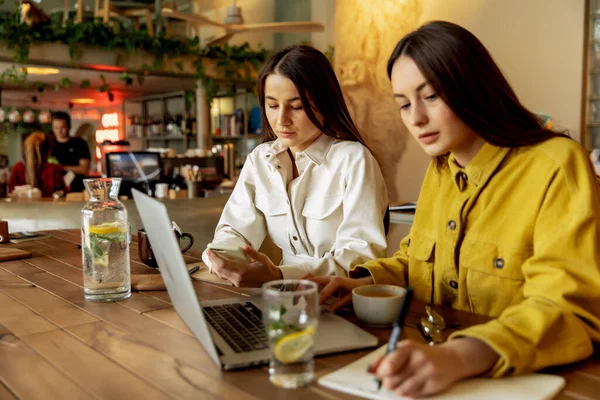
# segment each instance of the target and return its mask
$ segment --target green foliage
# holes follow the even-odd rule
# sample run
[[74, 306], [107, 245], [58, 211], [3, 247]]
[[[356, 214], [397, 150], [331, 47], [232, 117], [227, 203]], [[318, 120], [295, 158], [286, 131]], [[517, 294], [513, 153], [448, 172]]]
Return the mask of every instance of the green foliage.
[[136, 78], [139, 85], [142, 86], [145, 78], [145, 73], [143, 72], [139, 72], [136, 74]]
[[127, 86], [131, 86], [133, 83], [133, 79], [129, 73], [125, 72], [124, 72], [119, 75], [119, 80], [122, 80], [125, 84]]
[[18, 68], [13, 64], [11, 67], [3, 71], [0, 77], [0, 83], [4, 82], [15, 85], [24, 85], [26, 81], [27, 77], [27, 73], [25, 69]]
[[102, 81], [102, 85], [99, 87], [97, 89], [98, 92], [108, 92], [110, 89], [110, 87], [107, 82], [106, 79], [102, 73], [100, 76], [100, 77]]
[[[28, 107], [19, 107], [15, 109], [23, 116], [23, 112], [30, 110], [34, 112], [35, 118], [33, 123], [25, 123], [22, 118], [18, 123], [9, 123], [7, 117], [4, 123], [0, 123], [0, 138], [9, 133], [10, 132], [15, 132], [20, 135], [21, 135], [35, 131], [41, 131], [47, 133], [52, 133], [51, 124], [44, 124], [39, 121], [40, 110], [35, 109], [31, 109]], [[13, 108], [0, 107], [8, 114]], [[40, 83], [41, 82], [37, 82], [36, 85]]]
[[61, 79], [61, 83], [60, 84], [61, 88], [69, 88], [71, 86], [72, 82], [68, 77], [65, 77]]
[[101, 86], [97, 88], [97, 91], [103, 93], [101, 92], [106, 92], [111, 102], [112, 100], [112, 92], [110, 86], [107, 82], [105, 77], [101, 73], [100, 77], [102, 81], [102, 85]]
[[[18, 3], [14, 13], [0, 13], [0, 44], [14, 52], [14, 62], [22, 65], [27, 63], [31, 44], [59, 42], [69, 46], [69, 53], [72, 61], [77, 61], [86, 47], [95, 47], [117, 52], [117, 65], [127, 56], [132, 54], [137, 50], [143, 50], [153, 56], [152, 66], [142, 65], [142, 71], [130, 71], [136, 74], [138, 84], [142, 85], [145, 75], [161, 68], [166, 60], [184, 56], [194, 56], [195, 79], [202, 80], [210, 103], [219, 86], [216, 82], [205, 75], [204, 60], [209, 59], [216, 60], [216, 66], [226, 78], [236, 80], [251, 79], [251, 68], [258, 69], [267, 58], [268, 51], [261, 48], [257, 51], [252, 50], [247, 43], [241, 46], [230, 46], [226, 44], [222, 47], [213, 46], [205, 47], [200, 46], [198, 38], [166, 38], [163, 32], [154, 37], [149, 35], [146, 30], [124, 30], [122, 26], [116, 23], [111, 26], [105, 25], [98, 21], [87, 21], [77, 24], [71, 19], [64, 24], [56, 18], [49, 23], [30, 26], [19, 22]], [[12, 72], [4, 72], [0, 78], [0, 82], [21, 83], [26, 82], [26, 77], [14, 66]], [[133, 83], [132, 77], [128, 74], [120, 77], [128, 86]], [[103, 85], [97, 90], [110, 93], [110, 88], [103, 79]], [[185, 67], [180, 60], [174, 64], [180, 72]], [[80, 83], [80, 87], [89, 87], [85, 81]], [[65, 87], [62, 83], [57, 88]]]
[[335, 49], [334, 46], [330, 45], [328, 45], [328, 47], [326, 51], [324, 53], [332, 65], [333, 65], [335, 53]]

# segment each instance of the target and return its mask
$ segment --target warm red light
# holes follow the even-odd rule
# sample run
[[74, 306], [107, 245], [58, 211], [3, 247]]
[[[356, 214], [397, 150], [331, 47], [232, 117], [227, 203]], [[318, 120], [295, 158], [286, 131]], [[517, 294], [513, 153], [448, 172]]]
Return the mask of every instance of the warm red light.
[[88, 64], [85, 66], [91, 69], [103, 71], [118, 72], [122, 72], [126, 70], [123, 67], [94, 64]]
[[101, 118], [100, 113], [96, 110], [91, 110], [89, 111], [85, 111], [83, 115], [83, 118], [89, 120], [100, 120]]
[[74, 98], [69, 101], [74, 104], [78, 104], [82, 105], [91, 104], [95, 103], [95, 100], [91, 98]]
[[115, 112], [111, 113], [106, 113], [102, 115], [101, 120], [102, 125], [104, 129], [100, 129], [96, 130], [96, 142], [101, 143], [107, 140], [112, 141], [118, 141], [120, 137], [119, 122], [119, 113]]
[[119, 139], [119, 130], [117, 129], [98, 129], [100, 130], [96, 130], [95, 137], [96, 135], [96, 141], [97, 143], [101, 143], [105, 141], [105, 140], [114, 141], [118, 141]]
[[118, 113], [114, 112], [116, 113], [109, 113], [103, 114], [101, 120], [103, 127], [107, 128], [114, 127], [119, 127], [119, 117]]

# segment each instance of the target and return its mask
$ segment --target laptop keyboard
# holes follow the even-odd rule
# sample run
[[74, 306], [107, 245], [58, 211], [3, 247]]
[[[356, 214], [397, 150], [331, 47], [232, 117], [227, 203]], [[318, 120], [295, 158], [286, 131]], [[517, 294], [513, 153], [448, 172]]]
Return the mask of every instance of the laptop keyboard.
[[223, 338], [236, 353], [248, 352], [262, 350], [268, 348], [268, 341], [262, 319], [262, 312], [257, 306], [250, 302], [202, 307], [206, 319], [211, 325]]

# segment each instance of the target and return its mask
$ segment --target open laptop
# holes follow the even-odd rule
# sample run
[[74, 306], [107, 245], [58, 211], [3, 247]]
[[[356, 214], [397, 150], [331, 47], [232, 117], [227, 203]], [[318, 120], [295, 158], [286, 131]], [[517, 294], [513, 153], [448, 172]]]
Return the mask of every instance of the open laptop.
[[[267, 338], [262, 318], [262, 297], [238, 298], [199, 302], [177, 242], [172, 232], [171, 222], [164, 204], [134, 189], [132, 194], [171, 299], [175, 309], [217, 365], [226, 370], [264, 364], [269, 361], [269, 351]], [[372, 347], [379, 343], [376, 337], [340, 317], [330, 313], [325, 313], [320, 316], [315, 345], [315, 355], [325, 354]]]

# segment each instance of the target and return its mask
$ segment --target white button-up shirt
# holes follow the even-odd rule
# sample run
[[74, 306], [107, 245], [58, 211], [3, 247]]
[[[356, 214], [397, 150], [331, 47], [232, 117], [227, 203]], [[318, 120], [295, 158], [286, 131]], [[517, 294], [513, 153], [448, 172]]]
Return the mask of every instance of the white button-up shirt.
[[[284, 279], [298, 278], [310, 273], [317, 275], [335, 274], [345, 276], [352, 266], [368, 260], [386, 256], [386, 244], [383, 219], [388, 203], [387, 191], [379, 165], [367, 148], [356, 142], [338, 140], [322, 134], [304, 152], [297, 152], [295, 162], [299, 177], [294, 179], [292, 161], [285, 146], [278, 140], [261, 144], [248, 156], [236, 185], [224, 209], [216, 230], [213, 243], [240, 246], [250, 244], [258, 250], [267, 234], [282, 251], [281, 269]], [[206, 264], [211, 264], [204, 252], [203, 259]]]

